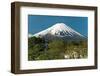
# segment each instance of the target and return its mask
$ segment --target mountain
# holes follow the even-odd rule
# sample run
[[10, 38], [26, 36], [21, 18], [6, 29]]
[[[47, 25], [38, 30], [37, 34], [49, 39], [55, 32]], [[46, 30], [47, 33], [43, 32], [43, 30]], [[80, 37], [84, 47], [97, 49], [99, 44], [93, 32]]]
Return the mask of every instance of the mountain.
[[57, 39], [55, 38], [59, 39], [72, 40], [78, 40], [85, 39], [85, 37], [78, 32], [73, 29], [65, 24], [63, 23], [56, 23], [56, 24], [40, 32], [33, 35], [34, 36], [39, 37], [43, 37], [43, 38], [51, 40], [52, 39]]

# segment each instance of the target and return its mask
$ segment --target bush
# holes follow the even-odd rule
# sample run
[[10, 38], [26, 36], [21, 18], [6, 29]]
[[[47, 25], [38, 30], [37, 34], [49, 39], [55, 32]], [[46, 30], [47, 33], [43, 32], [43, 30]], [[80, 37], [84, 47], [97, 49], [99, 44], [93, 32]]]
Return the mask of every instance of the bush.
[[28, 60], [47, 60], [60, 59], [64, 59], [68, 57], [68, 59], [73, 59], [78, 58], [76, 59], [81, 58], [87, 58], [87, 51], [88, 53], [87, 48], [87, 41], [66, 41], [58, 39], [50, 41], [48, 41], [42, 38], [38, 37], [39, 38], [35, 37], [32, 37], [28, 39]]

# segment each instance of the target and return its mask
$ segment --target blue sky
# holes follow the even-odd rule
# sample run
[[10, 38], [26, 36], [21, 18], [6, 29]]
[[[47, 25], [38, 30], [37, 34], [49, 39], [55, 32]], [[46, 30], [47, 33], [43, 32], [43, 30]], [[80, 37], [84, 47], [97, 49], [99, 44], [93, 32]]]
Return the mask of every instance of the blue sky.
[[72, 28], [83, 35], [87, 37], [88, 33], [87, 35], [88, 31], [88, 17], [84, 17], [70, 16], [56, 16], [42, 15], [28, 15], [28, 33], [33, 34], [34, 34], [46, 29], [51, 26], [57, 23], [64, 23]]

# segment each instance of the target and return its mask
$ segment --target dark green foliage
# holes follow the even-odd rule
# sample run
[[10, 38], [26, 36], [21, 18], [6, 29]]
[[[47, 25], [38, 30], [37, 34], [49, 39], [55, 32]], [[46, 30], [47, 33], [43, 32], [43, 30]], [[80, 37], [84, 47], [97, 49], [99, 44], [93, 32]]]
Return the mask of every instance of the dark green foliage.
[[45, 39], [38, 37], [39, 38], [35, 37], [32, 37], [28, 39], [28, 60], [46, 60], [61, 59], [73, 59], [78, 58], [76, 59], [81, 58], [87, 58], [87, 51], [88, 53], [87, 48], [87, 42], [86, 40], [84, 41], [85, 40], [81, 41], [66, 41], [58, 39], [50, 41], [46, 41]]
[[48, 52], [50, 56], [49, 55], [50, 59], [63, 59], [64, 57], [64, 50], [65, 52], [64, 47], [64, 42], [61, 40], [55, 40], [51, 41], [48, 45], [48, 49], [49, 47]]
[[45, 42], [42, 38], [32, 37], [30, 38], [28, 38], [28, 47], [30, 48], [34, 46], [35, 44], [44, 43]]
[[30, 39], [29, 37], [28, 44], [28, 59], [31, 60], [35, 60], [41, 53], [42, 52], [43, 52], [45, 48], [44, 43], [45, 41], [41, 38], [31, 37]]

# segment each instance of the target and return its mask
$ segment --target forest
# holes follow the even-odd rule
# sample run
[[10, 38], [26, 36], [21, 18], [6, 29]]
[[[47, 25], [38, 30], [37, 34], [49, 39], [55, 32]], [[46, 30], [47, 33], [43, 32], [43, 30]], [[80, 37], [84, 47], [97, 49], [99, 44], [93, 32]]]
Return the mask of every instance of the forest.
[[88, 40], [73, 41], [66, 41], [61, 39], [57, 39], [51, 40], [49, 41], [44, 39], [44, 38], [37, 37], [33, 36], [35, 37], [29, 37], [28, 40], [28, 59], [29, 61], [36, 60], [47, 60], [62, 59], [76, 59], [87, 58], [88, 56], [88, 51], [87, 46], [88, 48], [87, 41]]

